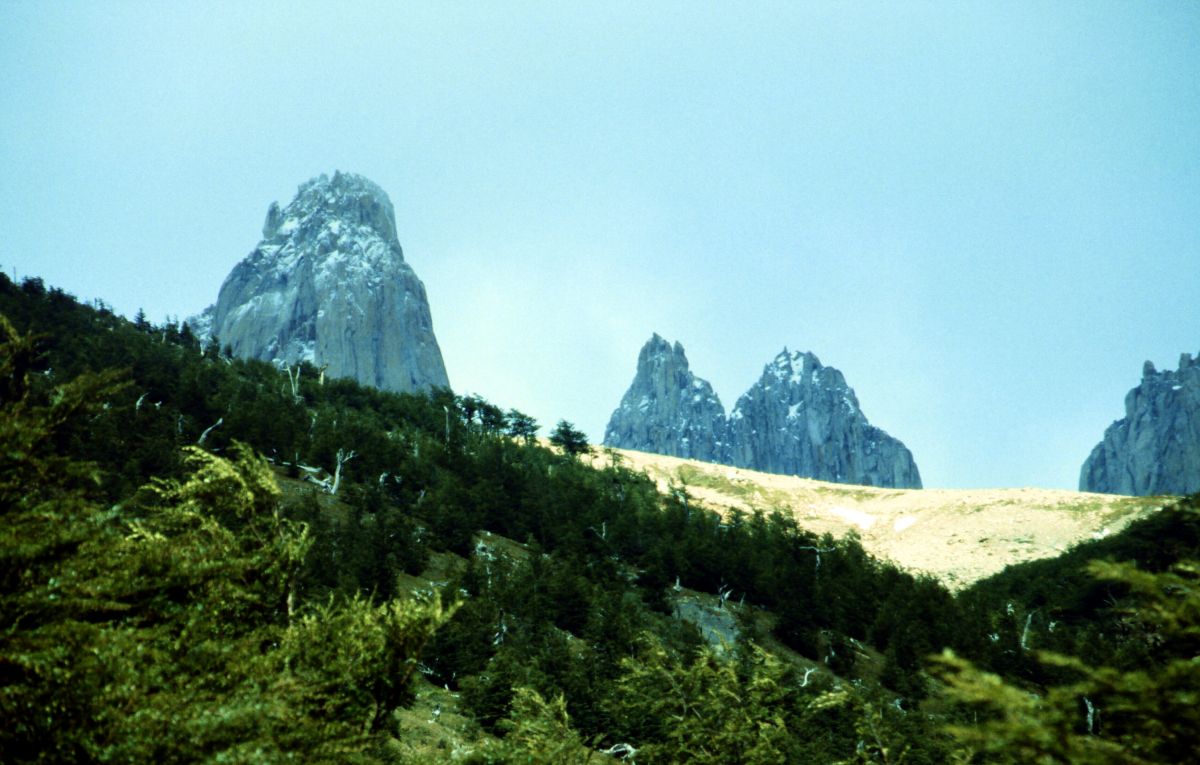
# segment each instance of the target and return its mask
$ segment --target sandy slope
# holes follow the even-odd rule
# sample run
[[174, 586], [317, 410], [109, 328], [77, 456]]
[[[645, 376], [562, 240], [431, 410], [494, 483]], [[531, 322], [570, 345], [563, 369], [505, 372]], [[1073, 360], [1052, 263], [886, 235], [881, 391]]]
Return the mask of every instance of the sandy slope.
[[1163, 505], [1168, 498], [1138, 498], [1060, 490], [1032, 489], [901, 490], [839, 484], [759, 472], [633, 451], [600, 449], [593, 458], [597, 465], [608, 464], [614, 452], [623, 465], [646, 473], [665, 490], [672, 485], [685, 487], [689, 494], [720, 513], [736, 508], [778, 509], [792, 514], [803, 529], [840, 536], [855, 530], [870, 553], [893, 561], [907, 569], [929, 573], [954, 590], [997, 572], [1012, 563], [1058, 555], [1074, 543], [1111, 534]]

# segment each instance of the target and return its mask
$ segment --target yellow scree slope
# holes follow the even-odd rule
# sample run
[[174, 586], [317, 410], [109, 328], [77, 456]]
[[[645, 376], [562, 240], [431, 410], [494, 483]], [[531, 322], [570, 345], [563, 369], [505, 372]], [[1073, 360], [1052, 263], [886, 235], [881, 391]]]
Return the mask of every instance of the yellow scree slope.
[[598, 449], [592, 459], [598, 464], [607, 464], [614, 453], [622, 465], [646, 473], [664, 490], [675, 484], [708, 507], [722, 513], [734, 508], [745, 511], [777, 509], [792, 515], [803, 529], [840, 537], [854, 530], [870, 554], [890, 560], [910, 571], [928, 573], [956, 591], [1018, 562], [1059, 555], [1075, 543], [1115, 533], [1133, 520], [1155, 511], [1173, 498], [1132, 497], [1046, 489], [943, 489], [903, 490], [830, 483], [627, 450]]

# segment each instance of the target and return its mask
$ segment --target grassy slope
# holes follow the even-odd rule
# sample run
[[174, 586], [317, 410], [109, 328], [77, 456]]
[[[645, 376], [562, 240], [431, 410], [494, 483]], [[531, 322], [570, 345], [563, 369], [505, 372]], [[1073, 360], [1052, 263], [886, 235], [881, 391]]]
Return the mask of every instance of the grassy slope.
[[831, 483], [626, 450], [603, 450], [594, 460], [603, 465], [616, 456], [623, 464], [646, 473], [665, 490], [679, 486], [707, 506], [719, 512], [778, 509], [794, 517], [802, 528], [839, 537], [854, 531], [870, 554], [891, 560], [909, 571], [929, 573], [956, 591], [1016, 563], [1057, 556], [1079, 542], [1110, 536], [1173, 500], [1166, 497], [1132, 497], [1034, 488], [949, 490], [945, 489], [903, 490]]

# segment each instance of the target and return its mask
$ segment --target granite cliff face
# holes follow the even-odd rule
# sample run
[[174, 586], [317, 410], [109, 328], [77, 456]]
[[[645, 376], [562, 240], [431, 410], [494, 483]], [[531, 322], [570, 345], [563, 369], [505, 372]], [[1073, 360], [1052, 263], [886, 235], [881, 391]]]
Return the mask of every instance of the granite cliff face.
[[900, 442], [869, 423], [840, 371], [825, 366], [811, 353], [789, 353], [786, 349], [767, 365], [760, 380], [741, 398], [727, 420], [722, 405], [708, 383], [691, 374], [681, 344], [671, 345], [656, 334], [642, 349], [634, 381], [607, 425], [604, 445], [720, 463], [762, 471], [796, 475], [830, 481], [888, 487], [921, 488], [921, 478], [910, 451]]
[[1141, 383], [1125, 396], [1125, 417], [1107, 428], [1102, 441], [1093, 450], [1081, 468], [1080, 490], [1141, 496], [1170, 494], [1180, 495], [1200, 492], [1200, 360], [1183, 353], [1177, 371], [1157, 371], [1151, 362], [1145, 362]]
[[712, 462], [726, 462], [725, 434], [726, 430], [725, 411], [709, 383], [692, 375], [682, 344], [672, 345], [655, 333], [640, 351], [634, 381], [610, 419], [603, 439], [606, 445]]
[[322, 175], [300, 186], [296, 198], [282, 210], [276, 202], [268, 210], [261, 243], [227, 276], [215, 303], [198, 322], [238, 356], [289, 364], [305, 361], [327, 368], [328, 376], [349, 378], [383, 389], [405, 392], [449, 384], [434, 332], [424, 286], [404, 259], [396, 232], [394, 211], [386, 193], [370, 181], [358, 175], [335, 173], [332, 178]]
[[797, 475], [828, 481], [897, 488], [921, 488], [921, 478], [910, 451], [899, 441], [868, 422], [841, 371], [823, 366], [813, 353], [789, 352], [785, 348], [764, 370], [760, 379], [739, 399], [729, 418], [730, 464], [766, 472]]

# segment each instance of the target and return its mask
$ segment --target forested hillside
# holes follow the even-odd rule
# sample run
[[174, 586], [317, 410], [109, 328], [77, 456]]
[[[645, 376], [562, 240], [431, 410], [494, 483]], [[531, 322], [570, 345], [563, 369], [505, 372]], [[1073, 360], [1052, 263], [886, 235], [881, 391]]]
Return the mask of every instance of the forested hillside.
[[[127, 320], [30, 279], [18, 285], [0, 275], [0, 499], [4, 516], [0, 621], [0, 760], [7, 762], [571, 762], [608, 757], [633, 762], [1182, 762], [1196, 756], [1197, 598], [1193, 587], [1200, 537], [1194, 498], [1132, 525], [1126, 532], [1058, 559], [1015, 567], [954, 597], [932, 579], [918, 578], [868, 556], [854, 538], [817, 537], [770, 508], [721, 518], [691, 500], [681, 486], [665, 493], [614, 458], [597, 468], [580, 461], [578, 435], [564, 422], [554, 432], [563, 449], [538, 445], [533, 419], [474, 396], [390, 394], [324, 376], [310, 365], [284, 369], [230, 358], [216, 341], [203, 349], [186, 326]], [[478, 733], [459, 749], [422, 749], [400, 715], [418, 689], [433, 685], [454, 694]], [[716, 646], [675, 612], [683, 589], [711, 594], [739, 620], [741, 640]], [[446, 576], [423, 589], [407, 586], [437, 557]], [[1093, 557], [1135, 562], [1139, 568], [1085, 568]]]

